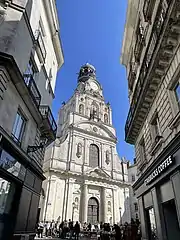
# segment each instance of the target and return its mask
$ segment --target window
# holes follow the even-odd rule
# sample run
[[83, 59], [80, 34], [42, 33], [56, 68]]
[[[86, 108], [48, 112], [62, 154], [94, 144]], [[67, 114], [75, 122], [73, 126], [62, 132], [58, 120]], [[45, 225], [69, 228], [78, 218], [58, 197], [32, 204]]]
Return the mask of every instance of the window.
[[158, 115], [159, 114], [155, 113], [151, 121], [151, 133], [153, 142], [156, 141], [154, 142], [158, 142], [159, 138], [157, 137], [160, 136], [159, 123]]
[[155, 208], [151, 208], [147, 210], [146, 209], [147, 223], [148, 228], [149, 232], [148, 230], [149, 239], [158, 239], [157, 234], [157, 229], [155, 216], [154, 209]]
[[132, 175], [132, 182], [136, 181], [135, 180], [135, 175]]
[[179, 82], [178, 82], [174, 90], [176, 99], [178, 104], [178, 107], [180, 107], [180, 86]]
[[16, 116], [12, 132], [12, 136], [15, 141], [19, 144], [21, 144], [21, 143], [25, 129], [26, 121], [24, 117], [20, 111], [18, 111], [16, 115]]
[[89, 154], [89, 164], [91, 167], [95, 167], [99, 166], [99, 149], [97, 145], [93, 144], [90, 145]]
[[37, 70], [38, 69], [36, 69], [34, 61], [31, 59], [30, 59], [25, 72], [24, 73], [24, 80], [27, 85], [28, 85], [31, 79], [31, 76], [35, 81]]
[[145, 44], [145, 32], [147, 31], [145, 31], [141, 21], [140, 18], [139, 19], [136, 31], [136, 42], [134, 52], [135, 62], [139, 63], [141, 56], [142, 51]]
[[85, 105], [81, 104], [79, 106], [79, 113], [83, 115], [84, 115], [84, 106]]
[[140, 142], [140, 146], [139, 144], [140, 150], [139, 148], [140, 152], [141, 163], [145, 163], [146, 161], [145, 145], [144, 138], [142, 138]]
[[138, 205], [139, 204], [135, 203], [134, 204], [135, 211], [138, 211]]
[[1, 184], [0, 191], [2, 191], [4, 189], [5, 181], [2, 181]]
[[[169, 84], [168, 89], [170, 91], [166, 92], [168, 93], [169, 100], [171, 107], [172, 113], [172, 117], [174, 118], [178, 115], [180, 114], [180, 86], [179, 71], [172, 79]], [[174, 128], [174, 124], [176, 125], [180, 124], [177, 122], [179, 122], [179, 118], [177, 118], [177, 121], [173, 122], [171, 126], [170, 125], [170, 129], [173, 128]]]
[[97, 103], [95, 102], [93, 102], [91, 107], [90, 116], [91, 119], [98, 118], [99, 116], [99, 107]]
[[145, 21], [147, 22], [151, 22], [151, 19], [153, 12], [155, 4], [156, 1], [154, 0], [146, 0], [145, 2], [144, 0], [143, 12]]
[[108, 124], [108, 115], [106, 114], [104, 114], [104, 123]]

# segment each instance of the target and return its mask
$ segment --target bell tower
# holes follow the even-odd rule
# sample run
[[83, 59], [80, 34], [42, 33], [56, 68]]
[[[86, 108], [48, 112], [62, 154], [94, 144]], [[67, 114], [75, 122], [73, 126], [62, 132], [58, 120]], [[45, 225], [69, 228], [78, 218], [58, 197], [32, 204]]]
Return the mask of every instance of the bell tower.
[[[47, 150], [46, 158], [44, 162], [44, 171], [48, 174], [48, 164], [51, 162], [51, 170], [54, 171], [54, 181], [58, 188], [57, 200], [53, 200], [55, 205], [48, 206], [49, 216], [53, 216], [55, 220], [60, 211], [63, 220], [70, 218], [74, 213], [74, 219], [83, 222], [92, 221], [115, 222], [120, 221], [119, 215], [115, 209], [121, 207], [123, 217], [122, 221], [129, 221], [128, 212], [124, 204], [125, 200], [128, 196], [128, 187], [125, 192], [125, 186], [128, 186], [127, 179], [127, 169], [126, 164], [119, 157], [116, 148], [117, 139], [115, 130], [112, 123], [112, 113], [110, 104], [105, 102], [102, 87], [96, 76], [96, 71], [95, 67], [87, 63], [80, 68], [77, 81], [77, 86], [72, 97], [65, 103], [64, 102], [59, 112], [58, 133], [53, 149]], [[94, 219], [92, 219], [92, 213], [87, 210], [94, 205], [95, 209], [99, 208]], [[49, 196], [54, 196], [53, 191], [56, 187], [52, 187]], [[73, 208], [72, 203], [76, 203], [76, 209]], [[49, 156], [51, 156], [52, 161], [49, 161]]]

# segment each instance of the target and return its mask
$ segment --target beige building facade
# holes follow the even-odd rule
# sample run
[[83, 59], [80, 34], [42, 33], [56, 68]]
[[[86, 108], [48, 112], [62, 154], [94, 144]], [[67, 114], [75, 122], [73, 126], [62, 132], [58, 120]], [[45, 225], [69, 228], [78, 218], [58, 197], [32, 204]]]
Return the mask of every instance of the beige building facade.
[[138, 178], [137, 173], [137, 165], [135, 160], [134, 158], [134, 163], [131, 164], [129, 161], [128, 168], [128, 181], [131, 185], [129, 189], [130, 208], [131, 218], [135, 220], [138, 219], [139, 221], [139, 211], [137, 198], [132, 186], [136, 182]]
[[46, 179], [43, 183], [44, 195], [40, 205], [41, 209], [41, 214], [40, 219], [50, 221], [54, 220], [59, 221], [71, 219], [75, 221], [96, 223], [101, 221], [112, 223], [130, 221], [129, 188], [127, 166], [127, 161], [120, 159], [117, 152], [116, 147], [117, 140], [115, 130], [112, 124], [112, 111], [109, 103], [106, 103], [103, 96], [102, 87], [96, 78], [96, 70], [92, 65], [88, 64], [81, 67], [78, 78], [78, 85], [73, 95], [61, 108], [59, 112], [58, 128], [57, 137], [55, 141], [46, 151], [43, 168]]
[[0, 239], [26, 239], [33, 240], [36, 234], [35, 226], [38, 219], [38, 206], [41, 193], [42, 182], [45, 178], [43, 174], [42, 165], [45, 151], [45, 147], [52, 143], [55, 139], [57, 130], [57, 126], [51, 110], [52, 102], [55, 96], [54, 93], [57, 72], [62, 65], [64, 61], [61, 44], [59, 36], [59, 24], [55, 0], [40, 0], [36, 1], [30, 0], [0, 0]]
[[138, 179], [133, 186], [138, 199], [140, 215], [142, 227], [142, 239], [152, 239], [152, 235], [156, 235], [157, 239], [179, 239], [180, 235], [180, 213], [179, 198], [180, 194], [179, 190], [180, 178], [179, 168], [180, 162], [180, 120], [179, 102], [180, 96], [180, 86], [179, 84], [180, 72], [179, 66], [180, 62], [180, 3], [178, 0], [146, 1], [142, 0], [136, 1], [129, 0], [125, 28], [123, 44], [122, 49], [121, 62], [126, 68], [128, 83], [130, 107], [125, 127], [125, 138], [127, 142], [134, 145], [137, 163]]

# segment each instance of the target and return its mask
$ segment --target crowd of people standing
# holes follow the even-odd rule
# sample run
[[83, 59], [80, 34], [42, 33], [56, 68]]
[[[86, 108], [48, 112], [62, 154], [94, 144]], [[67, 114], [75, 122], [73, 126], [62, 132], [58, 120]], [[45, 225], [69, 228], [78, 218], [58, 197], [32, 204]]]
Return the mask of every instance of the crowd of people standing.
[[[103, 240], [109, 240], [113, 238], [116, 240], [140, 240], [141, 238], [140, 225], [139, 221], [135, 221], [132, 219], [130, 224], [127, 223], [118, 225], [119, 224], [115, 224], [112, 226], [108, 223], [98, 223], [94, 224], [88, 223], [90, 224], [84, 223], [82, 226], [79, 222], [73, 223], [70, 218], [69, 221], [63, 221], [60, 223], [54, 221], [54, 220], [50, 222], [40, 222], [37, 226], [37, 235], [39, 238], [46, 237], [58, 237], [62, 239], [73, 239], [78, 240], [80, 235], [84, 238], [95, 238]], [[94, 236], [96, 237], [91, 237]]]

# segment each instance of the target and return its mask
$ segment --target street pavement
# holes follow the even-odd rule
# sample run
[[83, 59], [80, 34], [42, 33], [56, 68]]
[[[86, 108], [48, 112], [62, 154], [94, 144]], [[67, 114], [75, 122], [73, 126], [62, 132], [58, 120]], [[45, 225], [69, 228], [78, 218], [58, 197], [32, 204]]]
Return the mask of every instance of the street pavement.
[[49, 237], [45, 237], [41, 238], [35, 237], [36, 240], [60, 240], [60, 238], [54, 237], [56, 238]]

